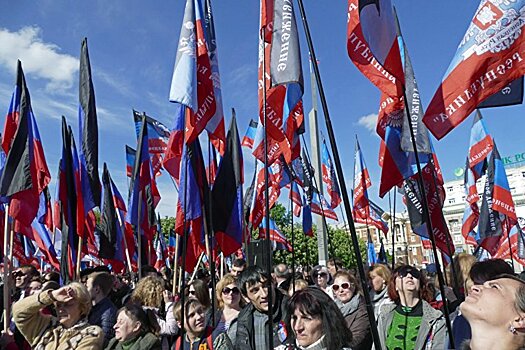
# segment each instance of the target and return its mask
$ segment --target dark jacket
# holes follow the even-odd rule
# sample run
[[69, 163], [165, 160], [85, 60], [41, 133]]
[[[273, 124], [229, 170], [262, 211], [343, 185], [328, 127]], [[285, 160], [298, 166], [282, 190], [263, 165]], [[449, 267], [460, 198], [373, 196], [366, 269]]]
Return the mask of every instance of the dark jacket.
[[100, 302], [93, 306], [89, 314], [88, 319], [89, 324], [94, 325], [101, 327], [104, 333], [104, 345], [105, 347], [114, 336], [114, 330], [113, 326], [115, 325], [117, 317], [117, 309], [108, 297], [106, 297], [100, 301]]
[[[134, 341], [129, 350], [161, 350], [161, 345], [160, 338], [151, 333], [147, 333], [140, 336]], [[123, 350], [122, 343], [115, 338], [113, 338], [109, 343], [105, 350]]]
[[[356, 295], [358, 302], [357, 308], [353, 308], [352, 310], [345, 310], [345, 308], [340, 308], [343, 313], [347, 327], [352, 332], [352, 341], [350, 347], [354, 350], [370, 350], [373, 342], [366, 306], [363, 297]], [[337, 306], [340, 306], [339, 302]]]
[[[237, 319], [237, 329], [236, 338], [234, 346], [234, 350], [255, 350], [254, 321], [254, 317], [255, 307], [250, 303], [245, 306], [240, 312]], [[285, 339], [281, 340], [279, 337], [279, 333], [280, 321], [285, 321], [286, 315], [286, 306], [288, 302], [288, 297], [283, 294], [275, 287], [275, 301], [273, 309], [273, 331], [274, 347], [284, 343]]]

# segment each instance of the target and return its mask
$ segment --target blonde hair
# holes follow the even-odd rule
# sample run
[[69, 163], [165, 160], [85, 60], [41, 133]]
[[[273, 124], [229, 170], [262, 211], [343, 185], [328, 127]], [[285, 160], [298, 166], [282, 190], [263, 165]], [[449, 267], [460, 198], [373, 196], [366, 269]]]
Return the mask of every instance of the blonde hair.
[[158, 308], [160, 307], [163, 299], [163, 293], [165, 289], [164, 285], [164, 281], [159, 277], [155, 276], [148, 276], [138, 281], [137, 285], [131, 296], [131, 302], [138, 303], [144, 306]]
[[92, 303], [91, 296], [86, 286], [78, 282], [72, 282], [67, 286], [74, 290], [76, 296], [75, 299], [78, 302], [80, 311], [81, 311], [81, 316], [87, 317], [92, 307]]
[[[224, 302], [222, 298], [222, 292], [226, 286], [231, 285], [229, 284], [234, 284], [239, 288], [239, 292], [240, 294], [240, 289], [237, 284], [237, 280], [236, 277], [231, 274], [225, 274], [222, 279], [220, 279], [216, 286], [216, 297], [218, 308], [219, 309], [223, 309], [224, 307]], [[240, 298], [239, 304], [241, 308], [244, 307], [245, 303], [243, 299], [244, 298]]]
[[389, 267], [383, 264], [375, 264], [369, 272], [369, 276], [370, 278], [370, 273], [373, 272], [384, 280], [385, 284], [386, 285], [387, 285], [392, 275], [391, 271]]
[[[457, 275], [458, 289], [464, 288], [465, 293], [471, 285], [469, 274], [472, 267], [476, 261], [476, 257], [472, 255], [465, 253], [460, 253], [455, 256], [453, 260], [454, 268]], [[451, 286], [454, 286], [455, 282], [453, 277], [450, 263], [446, 268], [445, 272], [449, 281]]]
[[288, 295], [291, 296], [293, 295], [294, 288], [295, 286], [295, 292], [305, 289], [308, 287], [308, 283], [306, 280], [302, 279], [296, 279], [294, 283], [290, 285], [289, 289], [288, 290]]

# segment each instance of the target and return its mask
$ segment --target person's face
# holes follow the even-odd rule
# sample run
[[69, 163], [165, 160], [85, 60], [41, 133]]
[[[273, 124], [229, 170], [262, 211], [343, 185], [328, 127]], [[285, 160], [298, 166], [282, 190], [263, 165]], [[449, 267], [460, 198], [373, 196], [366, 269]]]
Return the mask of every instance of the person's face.
[[25, 271], [21, 269], [16, 270], [13, 275], [15, 276], [15, 286], [18, 288], [24, 288], [28, 285], [29, 281], [29, 277], [26, 271]]
[[319, 340], [323, 334], [322, 321], [320, 317], [315, 317], [311, 315], [305, 314], [298, 308], [296, 308], [291, 318], [291, 325], [296, 337], [297, 342], [300, 346], [305, 347], [309, 346]]
[[95, 299], [99, 291], [99, 288], [94, 286], [93, 285], [93, 278], [88, 278], [86, 282], [86, 286], [90, 295], [92, 300]]
[[128, 316], [125, 311], [122, 311], [118, 314], [117, 321], [114, 326], [115, 333], [115, 337], [119, 342], [123, 342], [133, 338], [137, 334], [141, 326], [139, 321], [135, 321]]
[[[336, 274], [334, 273], [338, 272], [336, 270], [336, 268], [335, 264], [328, 264], [328, 266], [327, 266], [329, 271], [332, 276]], [[338, 267], [341, 268], [341, 266]]]
[[343, 276], [339, 276], [334, 280], [334, 284], [332, 285], [332, 289], [336, 297], [344, 304], [350, 301], [354, 295], [355, 291], [355, 285], [351, 284], [347, 277]]
[[[269, 299], [268, 294], [270, 289], [272, 293], [272, 296], [274, 296], [273, 286], [270, 281], [263, 280], [252, 285], [247, 288], [247, 297], [257, 310], [261, 312], [268, 312], [268, 303]], [[273, 297], [272, 300], [276, 300]]]
[[325, 288], [327, 287], [328, 279], [328, 275], [326, 272], [322, 271], [320, 271], [317, 275], [317, 283], [320, 287]]
[[186, 331], [191, 333], [194, 335], [200, 335], [205, 329], [205, 312], [203, 306], [200, 304], [192, 304], [189, 308], [186, 316], [186, 324], [185, 322]]
[[477, 321], [482, 321], [494, 327], [508, 327], [513, 320], [518, 315], [514, 305], [516, 292], [520, 286], [520, 282], [505, 278], [485, 282], [483, 285], [476, 285], [472, 286], [464, 302], [460, 305], [460, 309], [470, 323]]
[[237, 277], [243, 272], [245, 267], [243, 266], [239, 267], [235, 266], [232, 266], [232, 269], [231, 274]]
[[31, 281], [26, 289], [26, 294], [28, 295], [32, 295], [40, 291], [42, 287], [42, 283], [39, 281]]
[[370, 283], [371, 286], [375, 292], [379, 292], [383, 290], [385, 287], [385, 285], [386, 281], [374, 271], [372, 271], [369, 273]]
[[234, 307], [239, 305], [240, 299], [240, 291], [238, 287], [234, 284], [233, 283], [228, 285], [222, 290], [221, 295], [224, 304], [230, 307]]
[[65, 303], [59, 302], [55, 303], [56, 312], [59, 321], [65, 328], [69, 328], [76, 324], [81, 318], [81, 312], [79, 303], [75, 298]]
[[400, 295], [402, 293], [407, 293], [418, 294], [420, 289], [420, 284], [419, 277], [420, 279], [420, 274], [419, 270], [415, 269], [404, 269], [399, 271], [399, 275], [396, 278], [395, 283], [396, 289]]
[[188, 288], [189, 296], [190, 298], [194, 298], [194, 299], [198, 298], [196, 296], [196, 291], [194, 285], [190, 285], [189, 290]]

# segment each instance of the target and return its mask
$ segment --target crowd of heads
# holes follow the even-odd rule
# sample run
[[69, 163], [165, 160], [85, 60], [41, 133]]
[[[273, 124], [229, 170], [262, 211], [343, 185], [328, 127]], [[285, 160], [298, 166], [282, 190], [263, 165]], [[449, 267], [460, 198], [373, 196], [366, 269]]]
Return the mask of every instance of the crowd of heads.
[[[478, 262], [475, 258], [467, 254], [459, 254], [446, 269], [445, 277], [449, 282], [443, 298], [434, 273], [408, 265], [398, 265], [392, 271], [387, 265], [377, 264], [367, 269], [367, 285], [363, 286], [360, 277], [351, 269], [347, 269], [339, 259], [331, 259], [326, 266], [316, 266], [310, 269], [300, 267], [294, 272], [285, 264], [276, 264], [271, 274], [258, 266], [248, 266], [244, 259], [233, 260], [227, 273], [212, 287], [210, 274], [202, 271], [194, 274], [194, 278], [185, 282], [184, 294], [170, 295], [172, 276], [169, 270], [159, 271], [147, 266], [142, 268], [143, 277], [134, 283], [132, 276], [112, 274], [105, 268], [99, 268], [83, 273], [81, 280], [60, 288], [59, 275], [55, 271], [42, 274], [33, 266], [22, 266], [13, 272], [12, 277], [16, 292], [12, 297], [15, 301], [37, 295], [40, 302], [43, 295], [48, 295], [54, 302], [46, 308], [64, 328], [72, 327], [88, 317], [97, 306], [109, 299], [116, 309], [112, 326], [114, 342], [125, 342], [145, 334], [151, 334], [160, 339], [162, 326], [172, 316], [176, 331], [168, 338], [172, 346], [182, 332], [192, 339], [203, 337], [208, 331], [225, 327], [220, 331], [226, 333], [239, 315], [248, 311], [266, 314], [282, 308], [281, 320], [294, 344], [303, 348], [322, 341], [326, 349], [362, 348], [372, 336], [362, 338], [349, 315], [364, 304], [365, 296], [369, 296], [380, 331], [382, 312], [396, 312], [396, 306], [402, 306], [408, 315], [422, 303], [431, 307], [440, 319], [445, 303], [452, 313], [457, 306], [470, 328], [473, 336], [501, 332], [500, 341], [515, 345], [525, 344], [525, 283], [515, 275], [508, 263], [497, 259]], [[229, 332], [231, 343], [244, 340], [234, 338], [238, 329]], [[389, 334], [387, 329], [380, 342], [389, 342]], [[430, 311], [424, 305], [423, 316]], [[476, 345], [476, 338], [469, 344]], [[454, 322], [458, 328], [460, 322]]]

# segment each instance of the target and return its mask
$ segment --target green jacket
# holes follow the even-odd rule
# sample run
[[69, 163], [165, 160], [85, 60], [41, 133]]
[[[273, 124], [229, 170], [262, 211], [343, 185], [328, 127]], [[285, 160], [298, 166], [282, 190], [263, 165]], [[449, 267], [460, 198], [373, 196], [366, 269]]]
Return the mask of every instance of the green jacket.
[[[139, 336], [130, 346], [127, 350], [161, 350], [161, 346], [160, 337], [157, 336], [151, 333], [146, 333], [146, 334]], [[124, 350], [122, 343], [115, 338], [113, 338], [109, 343], [105, 350]]]

